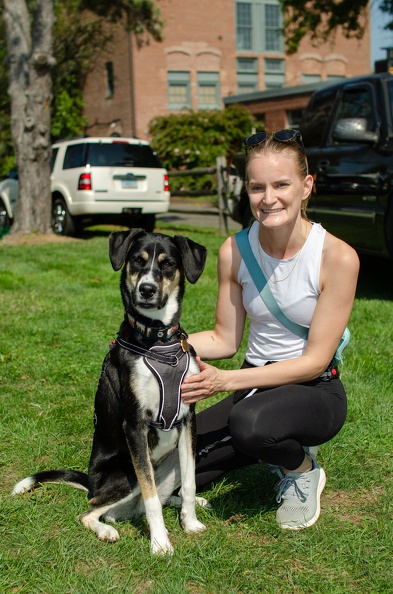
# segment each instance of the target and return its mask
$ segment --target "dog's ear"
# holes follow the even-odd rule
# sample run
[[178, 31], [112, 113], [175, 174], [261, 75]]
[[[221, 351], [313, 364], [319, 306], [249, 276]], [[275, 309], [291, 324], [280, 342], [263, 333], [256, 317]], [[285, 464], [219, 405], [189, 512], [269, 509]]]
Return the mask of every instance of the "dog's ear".
[[207, 256], [207, 251], [205, 247], [193, 241], [186, 237], [177, 235], [173, 238], [181, 253], [185, 275], [188, 281], [193, 284], [198, 280], [204, 269]]
[[139, 237], [146, 235], [146, 231], [140, 228], [136, 228], [129, 231], [112, 232], [109, 237], [109, 255], [112, 266], [115, 271], [117, 271], [121, 269], [126, 259], [129, 250], [133, 242]]

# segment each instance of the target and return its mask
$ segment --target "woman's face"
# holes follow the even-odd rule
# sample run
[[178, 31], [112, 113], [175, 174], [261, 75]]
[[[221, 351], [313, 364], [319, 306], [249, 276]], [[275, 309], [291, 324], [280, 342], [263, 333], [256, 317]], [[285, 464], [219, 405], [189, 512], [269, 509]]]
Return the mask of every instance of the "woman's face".
[[300, 176], [295, 158], [287, 154], [269, 152], [265, 154], [254, 155], [248, 163], [248, 180], [245, 185], [249, 196], [251, 210], [257, 221], [266, 228], [272, 228], [291, 223], [301, 216], [301, 209], [302, 201], [306, 199], [312, 190], [313, 180], [312, 175], [307, 175], [304, 179]]

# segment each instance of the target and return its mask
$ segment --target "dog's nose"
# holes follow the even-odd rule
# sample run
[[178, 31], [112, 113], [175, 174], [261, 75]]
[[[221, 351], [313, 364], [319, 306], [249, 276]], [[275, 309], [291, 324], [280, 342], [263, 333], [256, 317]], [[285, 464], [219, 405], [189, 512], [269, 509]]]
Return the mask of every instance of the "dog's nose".
[[157, 286], [151, 283], [142, 283], [139, 288], [139, 291], [143, 298], [148, 299], [154, 296], [157, 291]]

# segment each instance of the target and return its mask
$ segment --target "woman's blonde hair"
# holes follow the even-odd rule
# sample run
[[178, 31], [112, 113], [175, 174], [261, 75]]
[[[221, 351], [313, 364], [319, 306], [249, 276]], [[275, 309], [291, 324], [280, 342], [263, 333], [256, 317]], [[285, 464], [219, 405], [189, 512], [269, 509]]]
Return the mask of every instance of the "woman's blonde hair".
[[[274, 138], [274, 133], [268, 133], [266, 139], [258, 144], [247, 146], [245, 169], [245, 178], [248, 182], [248, 170], [250, 161], [257, 156], [261, 155], [265, 155], [269, 153], [285, 155], [294, 159], [299, 175], [303, 179], [309, 174], [308, 167], [307, 158], [303, 149], [302, 146], [295, 141], [291, 142], [287, 142], [279, 141]], [[302, 201], [301, 208], [301, 215], [303, 219], [308, 220], [306, 213], [306, 211], [310, 195]]]

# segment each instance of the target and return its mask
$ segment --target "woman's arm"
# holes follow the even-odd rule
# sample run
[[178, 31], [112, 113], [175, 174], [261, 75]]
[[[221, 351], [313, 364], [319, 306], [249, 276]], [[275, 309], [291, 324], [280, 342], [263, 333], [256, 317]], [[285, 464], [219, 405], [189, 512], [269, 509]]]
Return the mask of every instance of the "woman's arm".
[[242, 302], [242, 290], [237, 280], [241, 257], [234, 237], [230, 237], [224, 242], [219, 251], [218, 258], [218, 279], [219, 287], [216, 311], [215, 329], [191, 334], [188, 339], [201, 359], [214, 360], [232, 357], [237, 351], [240, 345], [243, 334], [246, 314]]
[[327, 234], [323, 250], [320, 281], [321, 292], [310, 327], [307, 346], [303, 355], [295, 359], [291, 359], [263, 367], [237, 370], [221, 370], [200, 361], [201, 373], [191, 376], [184, 381], [182, 396], [187, 403], [196, 402], [218, 392], [258, 387], [271, 387], [307, 381], [317, 378], [327, 367], [333, 357], [350, 316], [355, 295], [359, 265], [359, 261], [355, 251], [349, 246], [332, 235]]

